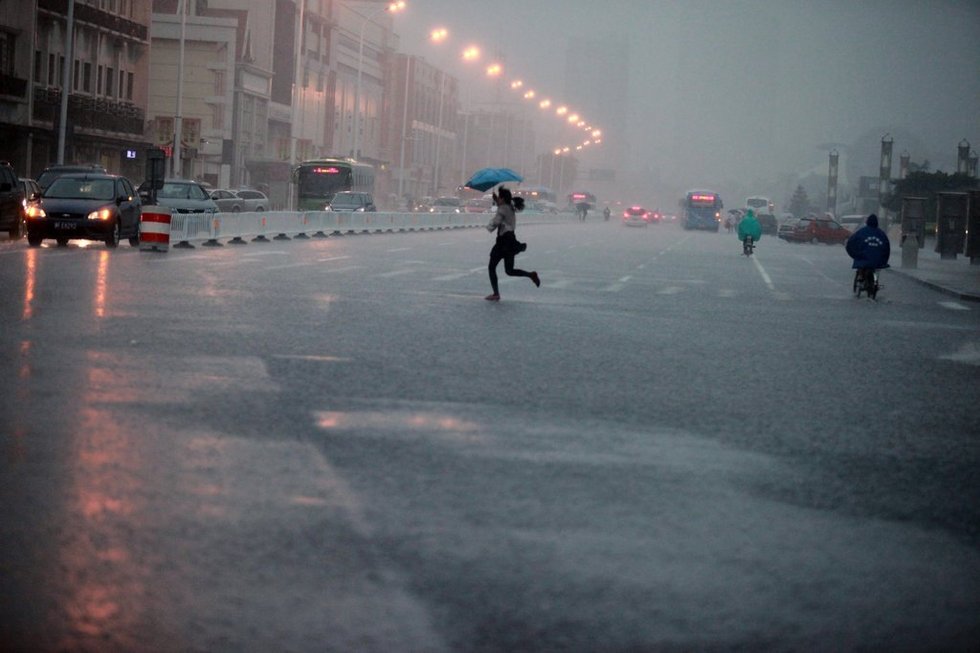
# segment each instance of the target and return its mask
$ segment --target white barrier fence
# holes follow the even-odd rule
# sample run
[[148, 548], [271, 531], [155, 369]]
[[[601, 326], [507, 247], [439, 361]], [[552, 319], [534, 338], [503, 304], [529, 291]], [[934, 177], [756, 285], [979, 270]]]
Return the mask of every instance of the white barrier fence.
[[[426, 213], [291, 211], [273, 211], [230, 213], [180, 213], [174, 210], [171, 215], [170, 242], [172, 247], [190, 247], [194, 243], [202, 243], [206, 245], [244, 244], [248, 241], [318, 237], [347, 234], [485, 227], [492, 218], [491, 213]], [[550, 214], [526, 211], [519, 214], [519, 225], [571, 222], [575, 219], [573, 214]]]

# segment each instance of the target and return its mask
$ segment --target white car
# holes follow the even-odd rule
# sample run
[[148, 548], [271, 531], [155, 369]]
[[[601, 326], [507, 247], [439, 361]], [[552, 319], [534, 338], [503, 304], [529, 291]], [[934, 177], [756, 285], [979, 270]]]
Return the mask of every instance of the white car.
[[445, 196], [436, 198], [429, 210], [430, 213], [458, 213], [462, 212], [461, 200], [456, 197]]
[[838, 222], [852, 233], [863, 227], [866, 221], [866, 216], [861, 214], [851, 214], [842, 216]]
[[[191, 213], [218, 212], [218, 206], [211, 198], [207, 190], [196, 181], [183, 179], [166, 179], [162, 188], [156, 191], [156, 205], [171, 208], [180, 213]], [[139, 188], [139, 194], [146, 204], [149, 192], [148, 182], [143, 182]]]

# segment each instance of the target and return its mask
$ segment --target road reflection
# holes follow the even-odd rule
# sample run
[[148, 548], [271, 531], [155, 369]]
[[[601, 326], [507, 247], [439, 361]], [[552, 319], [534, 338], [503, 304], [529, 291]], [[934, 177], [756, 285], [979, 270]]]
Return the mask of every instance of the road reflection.
[[33, 317], [37, 268], [37, 249], [31, 248], [27, 251], [26, 258], [26, 269], [24, 290], [22, 316], [22, 320], [28, 320]]
[[109, 262], [109, 252], [104, 250], [99, 253], [95, 291], [94, 294], [94, 315], [99, 318], [104, 318], [106, 313], [107, 285]]
[[[136, 554], [141, 537], [153, 525], [145, 500], [144, 478], [149, 471], [138, 433], [126, 428], [113, 413], [112, 403], [137, 398], [133, 391], [119, 395], [117, 391], [140, 386], [131, 369], [114, 355], [87, 351], [81, 376], [85, 389], [79, 400], [79, 408], [67, 426], [71, 437], [68, 496], [66, 521], [72, 525], [71, 534], [58, 551], [63, 575], [63, 613], [66, 620], [62, 646], [67, 650], [86, 649], [90, 644], [121, 650], [139, 649], [140, 644], [135, 638], [147, 624], [148, 556]], [[100, 257], [99, 283], [95, 295], [96, 314], [105, 309], [104, 296], [100, 299], [108, 264]]]

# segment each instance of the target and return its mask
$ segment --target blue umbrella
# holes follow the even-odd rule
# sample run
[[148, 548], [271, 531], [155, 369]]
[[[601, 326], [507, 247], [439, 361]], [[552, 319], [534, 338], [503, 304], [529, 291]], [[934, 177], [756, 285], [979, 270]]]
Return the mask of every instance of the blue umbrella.
[[524, 181], [522, 177], [512, 170], [508, 168], [488, 168], [481, 169], [474, 173], [471, 178], [463, 185], [469, 188], [480, 191], [485, 191], [499, 184], [507, 182], [519, 182]]

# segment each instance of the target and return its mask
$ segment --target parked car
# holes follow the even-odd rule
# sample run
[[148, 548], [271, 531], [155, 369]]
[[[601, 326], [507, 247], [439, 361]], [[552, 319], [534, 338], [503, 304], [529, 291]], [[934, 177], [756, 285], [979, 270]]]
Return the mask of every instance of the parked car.
[[491, 199], [487, 198], [474, 198], [465, 201], [462, 206], [463, 213], [485, 213], [493, 211], [493, 204]]
[[40, 246], [44, 238], [53, 238], [62, 246], [72, 239], [102, 240], [111, 248], [116, 247], [122, 238], [128, 238], [131, 245], [139, 245], [139, 226], [141, 214], [141, 201], [136, 191], [127, 178], [116, 175], [92, 173], [63, 175], [54, 180], [35, 203], [28, 207], [27, 237], [30, 247]]
[[415, 202], [413, 210], [415, 212], [429, 212], [431, 208], [434, 201], [434, 198], [427, 196], [420, 198]]
[[786, 240], [792, 242], [804, 242], [834, 244], [843, 244], [852, 233], [836, 221], [826, 217], [809, 216], [799, 220], [791, 232], [786, 235]]
[[756, 218], [760, 225], [763, 234], [777, 235], [778, 229], [778, 224], [775, 215], [771, 214], [758, 214]]
[[107, 170], [104, 166], [97, 164], [58, 164], [47, 166], [37, 178], [37, 183], [43, 192], [56, 179], [66, 174], [87, 173], [108, 174]]
[[632, 206], [624, 209], [623, 220], [623, 224], [627, 226], [647, 226], [650, 220], [648, 212], [646, 209], [640, 206]]
[[777, 237], [787, 241], [791, 240], [790, 235], [794, 230], [799, 222], [796, 218], [789, 216], [781, 221], [777, 230]]
[[444, 196], [435, 199], [429, 210], [430, 213], [458, 213], [462, 212], [461, 201], [458, 197]]
[[6, 162], [0, 162], [0, 230], [6, 230], [12, 240], [18, 239], [24, 234], [25, 204], [25, 195], [20, 182], [12, 166]]
[[370, 193], [349, 191], [343, 191], [335, 194], [331, 201], [326, 205], [325, 210], [330, 211], [342, 211], [371, 212], [376, 211], [376, 207], [374, 203], [373, 197]]
[[[183, 179], [166, 179], [162, 188], [156, 191], [156, 205], [169, 208], [180, 213], [195, 213], [214, 212], [218, 211], [218, 206], [210, 197], [206, 189], [196, 181]], [[148, 201], [149, 193], [149, 182], [145, 181], [139, 186], [139, 193], [143, 201]]]

